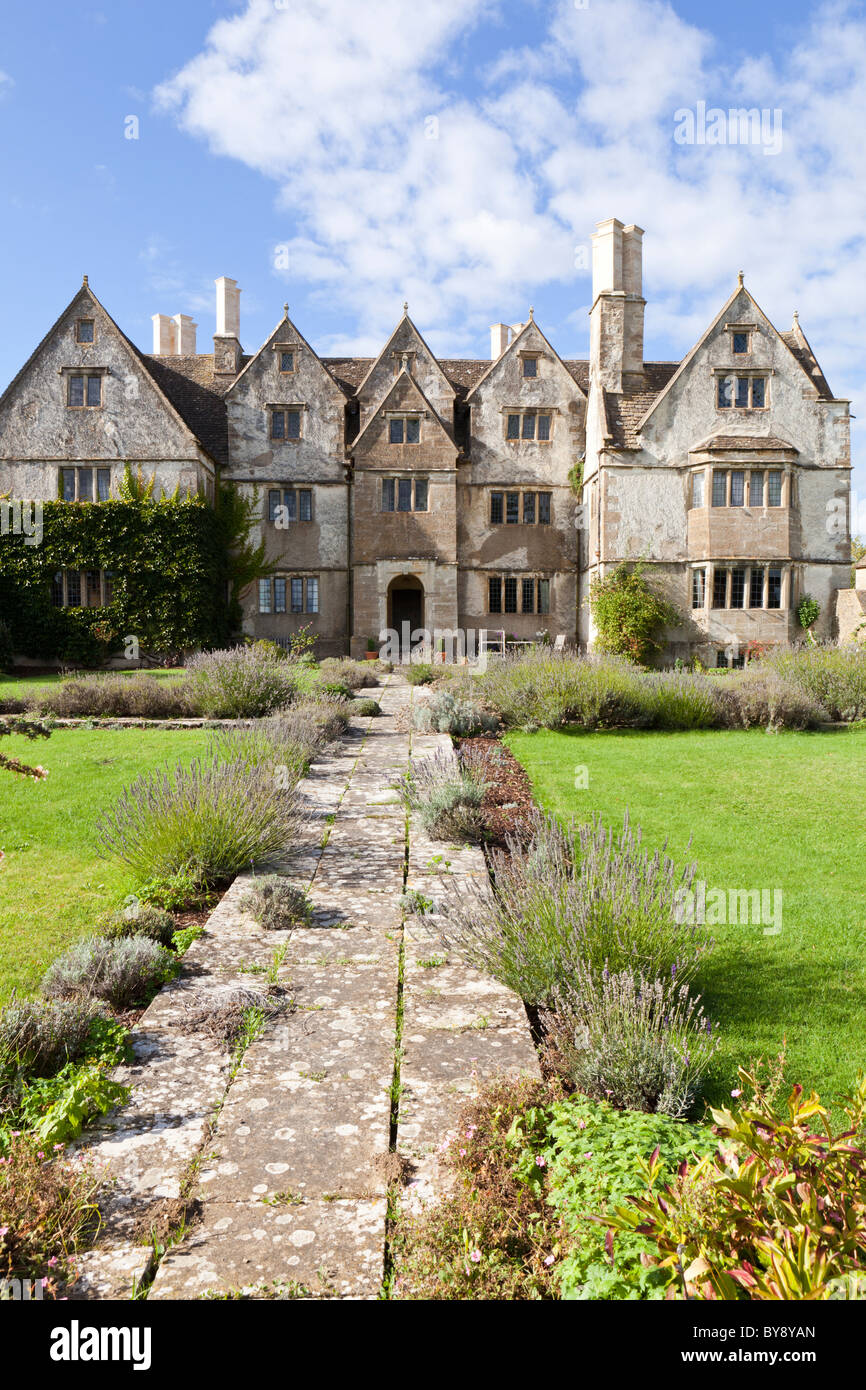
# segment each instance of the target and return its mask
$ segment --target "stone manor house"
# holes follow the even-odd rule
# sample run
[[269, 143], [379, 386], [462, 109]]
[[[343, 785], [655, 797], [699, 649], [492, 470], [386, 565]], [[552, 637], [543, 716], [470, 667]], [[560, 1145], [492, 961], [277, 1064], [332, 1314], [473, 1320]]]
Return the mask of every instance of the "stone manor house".
[[[405, 310], [377, 358], [320, 357], [286, 313], [263, 345], [251, 356], [241, 346], [239, 288], [233, 279], [218, 279], [213, 351], [197, 352], [196, 325], [188, 316], [155, 314], [152, 354], [132, 345], [85, 282], [0, 399], [0, 495], [95, 505], [111, 496], [128, 462], [166, 490], [200, 489], [211, 498], [218, 476], [255, 498], [273, 576], [255, 582], [244, 595], [244, 631], [282, 641], [306, 623], [319, 636], [319, 654], [360, 653], [387, 628], [502, 630], [512, 638], [533, 640], [540, 631], [592, 645], [589, 584], [623, 560], [646, 559], [651, 577], [682, 615], [682, 625], [669, 631], [667, 657], [698, 655], [709, 664], [739, 663], [750, 645], [796, 638], [796, 605], [807, 592], [822, 605], [817, 632], [832, 635], [836, 592], [849, 586], [849, 402], [834, 397], [802, 329], [776, 330], [740, 280], [708, 329], [682, 362], [645, 361], [641, 229], [609, 218], [594, 235], [590, 361], [562, 359], [536, 321], [493, 325], [490, 360], [437, 359]], [[54, 602], [64, 606], [105, 602], [105, 580], [64, 571], [54, 578]]]

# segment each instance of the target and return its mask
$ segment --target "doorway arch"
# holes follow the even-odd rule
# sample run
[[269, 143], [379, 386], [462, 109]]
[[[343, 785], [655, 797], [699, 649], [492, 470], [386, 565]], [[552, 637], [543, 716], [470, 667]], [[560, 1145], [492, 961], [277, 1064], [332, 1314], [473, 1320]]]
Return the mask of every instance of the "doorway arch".
[[[424, 586], [418, 577], [409, 573], [395, 576], [389, 584], [387, 594], [387, 626], [398, 634], [401, 649], [411, 647], [411, 632], [424, 627], [425, 597]], [[408, 633], [403, 626], [409, 624]]]

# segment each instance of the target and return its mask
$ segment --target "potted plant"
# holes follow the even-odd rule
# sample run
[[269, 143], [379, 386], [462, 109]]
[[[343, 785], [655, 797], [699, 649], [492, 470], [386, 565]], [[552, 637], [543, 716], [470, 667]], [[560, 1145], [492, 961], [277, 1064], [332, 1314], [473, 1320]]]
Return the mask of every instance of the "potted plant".
[[378, 649], [376, 640], [371, 636], [366, 639], [366, 643], [365, 660], [372, 661], [378, 660]]

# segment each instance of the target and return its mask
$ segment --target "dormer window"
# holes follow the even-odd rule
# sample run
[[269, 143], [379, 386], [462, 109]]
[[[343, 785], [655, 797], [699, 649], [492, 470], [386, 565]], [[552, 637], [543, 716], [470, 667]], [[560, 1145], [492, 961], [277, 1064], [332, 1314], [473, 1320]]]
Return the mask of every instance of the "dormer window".
[[76, 320], [76, 329], [75, 338], [77, 343], [88, 345], [94, 343], [95, 339], [95, 323], [93, 319], [82, 319]]
[[295, 354], [293, 349], [284, 349], [279, 351], [279, 370], [281, 374], [292, 374], [295, 370]]
[[524, 378], [534, 379], [538, 377], [538, 356], [524, 355], [522, 359], [522, 374]]
[[281, 441], [289, 441], [301, 439], [301, 425], [302, 409], [298, 407], [270, 407], [270, 436], [272, 440]]
[[412, 444], [420, 442], [420, 419], [416, 416], [392, 416], [389, 421], [389, 442], [393, 444]]

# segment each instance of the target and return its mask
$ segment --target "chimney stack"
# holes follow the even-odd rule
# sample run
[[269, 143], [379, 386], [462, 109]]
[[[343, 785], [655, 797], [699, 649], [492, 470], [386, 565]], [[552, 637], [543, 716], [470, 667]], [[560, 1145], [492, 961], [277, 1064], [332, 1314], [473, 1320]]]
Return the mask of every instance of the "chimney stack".
[[154, 314], [152, 318], [153, 328], [153, 355], [161, 356], [174, 355], [177, 350], [177, 325], [175, 320], [165, 314]]
[[508, 346], [510, 337], [510, 329], [509, 325], [502, 323], [498, 323], [491, 326], [491, 358], [494, 362], [501, 356]]
[[173, 322], [176, 326], [176, 352], [182, 355], [196, 355], [196, 335], [197, 325], [190, 316], [179, 313], [174, 316]]
[[643, 374], [644, 300], [642, 290], [642, 229], [634, 224], [625, 226], [614, 217], [599, 223], [593, 238], [593, 304], [591, 312], [591, 365], [597, 370], [600, 382], [609, 391], [620, 393], [629, 386], [640, 386]]
[[238, 375], [242, 351], [239, 335], [239, 299], [241, 291], [234, 279], [224, 276], [216, 279], [216, 332], [214, 338], [214, 373], [220, 375]]

